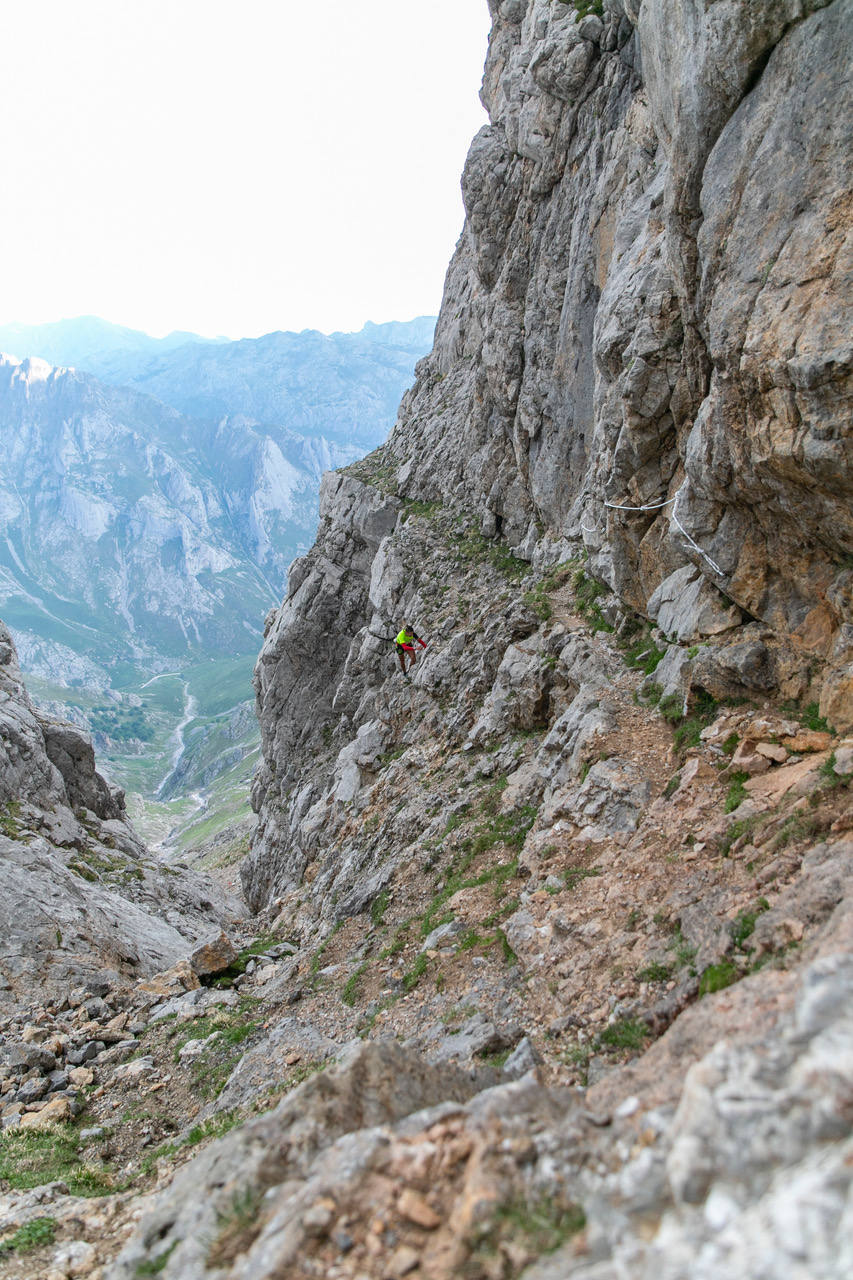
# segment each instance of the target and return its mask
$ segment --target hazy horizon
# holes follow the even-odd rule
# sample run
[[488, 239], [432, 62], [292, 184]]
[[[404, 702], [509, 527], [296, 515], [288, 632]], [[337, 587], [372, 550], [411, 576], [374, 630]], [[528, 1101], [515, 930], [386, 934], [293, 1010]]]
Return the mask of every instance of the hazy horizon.
[[11, 143], [11, 180], [0, 213], [0, 234], [8, 247], [0, 323], [35, 325], [92, 314], [157, 337], [178, 330], [238, 340], [277, 331], [358, 332], [369, 318], [436, 314], [446, 269], [465, 219], [459, 181], [470, 140], [487, 119], [478, 99], [489, 26], [487, 0], [436, 0], [426, 11], [389, 0], [367, 0], [356, 9], [345, 0], [326, 0], [320, 25], [315, 11], [264, 0], [245, 0], [238, 10], [227, 0], [154, 0], [117, 6], [113, 0], [35, 0], [6, 12], [0, 106]]

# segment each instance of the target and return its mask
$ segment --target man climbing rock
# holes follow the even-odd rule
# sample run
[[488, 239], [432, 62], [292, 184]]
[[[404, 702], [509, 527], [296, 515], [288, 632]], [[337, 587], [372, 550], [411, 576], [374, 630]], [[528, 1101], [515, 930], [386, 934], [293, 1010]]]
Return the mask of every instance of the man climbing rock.
[[426, 644], [414, 631], [408, 623], [404, 623], [402, 628], [396, 638], [396, 647], [403, 677], [408, 680], [407, 664], [414, 666], [416, 660], [415, 642], [425, 649]]

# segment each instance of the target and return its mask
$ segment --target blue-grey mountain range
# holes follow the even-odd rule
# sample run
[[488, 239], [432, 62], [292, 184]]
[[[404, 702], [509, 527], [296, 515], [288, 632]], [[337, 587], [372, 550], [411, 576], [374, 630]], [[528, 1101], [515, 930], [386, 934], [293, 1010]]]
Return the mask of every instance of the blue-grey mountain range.
[[0, 326], [0, 349], [15, 352], [0, 360], [0, 604], [29, 666], [43, 675], [104, 683], [104, 670], [126, 662], [157, 667], [202, 654], [254, 653], [266, 612], [282, 595], [288, 563], [314, 536], [320, 473], [366, 453], [386, 436], [417, 361], [430, 347], [434, 319], [368, 326], [357, 334], [279, 333], [233, 343], [176, 333], [163, 340], [88, 317], [47, 326]]

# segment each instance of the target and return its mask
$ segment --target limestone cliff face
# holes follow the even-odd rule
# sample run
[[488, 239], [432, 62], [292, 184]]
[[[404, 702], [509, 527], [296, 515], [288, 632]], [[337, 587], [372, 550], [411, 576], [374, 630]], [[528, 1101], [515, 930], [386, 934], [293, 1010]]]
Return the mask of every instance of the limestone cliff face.
[[460, 497], [479, 513], [486, 535], [498, 531], [537, 563], [557, 544], [587, 547], [594, 572], [627, 602], [656, 619], [671, 575], [691, 570], [696, 602], [679, 619], [680, 632], [697, 638], [731, 629], [743, 619], [758, 618], [790, 647], [785, 673], [792, 693], [803, 693], [811, 659], [830, 664], [823, 685], [823, 709], [850, 723], [851, 380], [850, 245], [849, 4], [772, 0], [762, 3], [606, 3], [603, 16], [577, 20], [571, 3], [496, 5], [483, 94], [492, 122], [475, 140], [462, 178], [468, 219], [450, 271], [434, 350], [404, 404], [392, 443], [403, 495]]
[[714, 694], [811, 700], [838, 729], [853, 724], [851, 395], [850, 236], [850, 0], [677, 0], [605, 0], [601, 17], [557, 0], [491, 2], [494, 22], [482, 91], [491, 122], [475, 137], [462, 178], [467, 220], [448, 273], [434, 351], [420, 363], [389, 443], [368, 461], [326, 482], [317, 545], [292, 568], [287, 600], [270, 620], [256, 675], [265, 759], [254, 791], [261, 831], [243, 877], [254, 905], [299, 877], [338, 804], [349, 803], [414, 707], [399, 707], [384, 640], [407, 613], [435, 642], [418, 681], [433, 699], [416, 701], [417, 713], [464, 739], [519, 627], [519, 599], [502, 603], [485, 570], [465, 590], [489, 616], [489, 642], [475, 618], [439, 629], [438, 588], [460, 578], [458, 567], [406, 522], [412, 504], [430, 503], [539, 572], [554, 562], [585, 556], [588, 574], [610, 590], [611, 621], [634, 609], [681, 646], [670, 656], [682, 683]]

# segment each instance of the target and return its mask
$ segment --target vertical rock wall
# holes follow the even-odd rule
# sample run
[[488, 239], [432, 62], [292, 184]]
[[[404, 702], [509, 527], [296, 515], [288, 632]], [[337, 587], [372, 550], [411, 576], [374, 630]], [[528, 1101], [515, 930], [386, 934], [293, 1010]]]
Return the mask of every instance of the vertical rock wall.
[[[616, 597], [686, 645], [711, 641], [696, 673], [711, 691], [820, 701], [820, 711], [841, 730], [853, 723], [850, 232], [852, 0], [603, 0], [601, 17], [562, 0], [490, 0], [493, 25], [481, 94], [490, 120], [473, 141], [462, 179], [467, 220], [448, 272], [433, 352], [420, 365], [389, 442], [377, 455], [325, 484], [319, 542], [293, 569], [285, 605], [271, 620], [256, 676], [265, 760], [254, 791], [261, 827], [245, 876], [250, 899], [260, 905], [284, 862], [289, 884], [302, 875], [306, 834], [322, 830], [329, 786], [340, 790], [345, 762], [323, 763], [324, 736], [362, 756], [389, 716], [377, 664], [384, 636], [405, 616], [430, 616], [428, 581], [447, 572], [425, 547], [402, 547], [410, 504], [438, 503], [537, 570], [579, 554]], [[509, 622], [478, 661], [454, 668], [442, 695], [474, 723], [480, 683], [487, 688], [515, 626]]]

